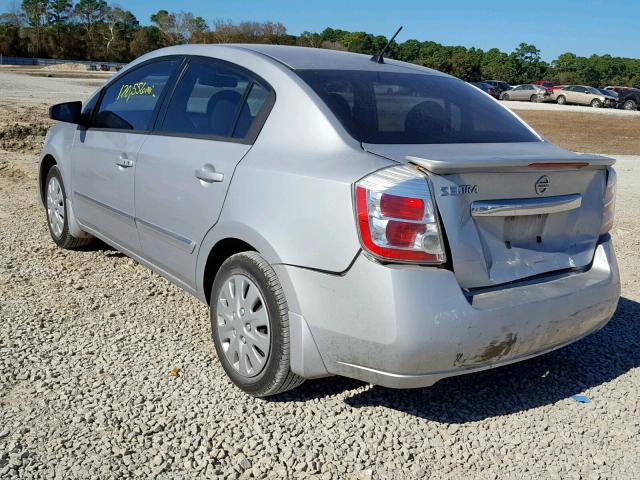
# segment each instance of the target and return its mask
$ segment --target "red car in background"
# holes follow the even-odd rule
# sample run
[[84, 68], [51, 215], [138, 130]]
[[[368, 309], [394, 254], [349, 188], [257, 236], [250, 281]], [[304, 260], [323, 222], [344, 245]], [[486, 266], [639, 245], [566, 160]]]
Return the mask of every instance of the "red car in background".
[[533, 85], [538, 85], [543, 87], [550, 91], [554, 89], [554, 85], [552, 82], [543, 80], [538, 81], [532, 82], [530, 83]]

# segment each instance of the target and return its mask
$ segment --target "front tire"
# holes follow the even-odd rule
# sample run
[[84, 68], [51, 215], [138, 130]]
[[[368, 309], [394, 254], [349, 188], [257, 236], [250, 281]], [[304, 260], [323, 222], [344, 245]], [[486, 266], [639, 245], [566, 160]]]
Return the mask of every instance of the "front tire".
[[599, 99], [593, 99], [590, 104], [592, 108], [601, 108], [603, 104], [602, 103]]
[[49, 171], [46, 180], [46, 184], [45, 197], [47, 222], [52, 240], [60, 247], [67, 249], [74, 249], [88, 245], [92, 240], [92, 238], [77, 238], [69, 233], [69, 222], [67, 210], [67, 201], [65, 189], [61, 174], [57, 166], [54, 165]]
[[530, 102], [535, 102], [533, 103], [537, 102], [538, 98], [538, 96], [534, 94], [535, 95], [531, 95], [530, 100], [529, 98]]
[[509, 94], [505, 93], [503, 93], [501, 99], [504, 101], [509, 101], [510, 99]]
[[274, 270], [258, 252], [242, 252], [229, 257], [221, 266], [213, 283], [210, 301], [210, 315], [212, 335], [220, 363], [231, 381], [243, 391], [257, 397], [264, 397], [281, 393], [301, 385], [305, 379], [290, 371], [290, 346], [288, 308], [284, 293]]
[[559, 97], [558, 95], [556, 102], [560, 105], [565, 105], [566, 103], [566, 97], [565, 97], [561, 95]]

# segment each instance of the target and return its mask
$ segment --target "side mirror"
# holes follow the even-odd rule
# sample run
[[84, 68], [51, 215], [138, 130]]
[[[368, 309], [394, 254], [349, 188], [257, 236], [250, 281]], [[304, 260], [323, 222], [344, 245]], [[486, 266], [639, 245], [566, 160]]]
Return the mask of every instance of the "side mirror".
[[82, 110], [82, 102], [78, 101], [74, 101], [72, 102], [67, 102], [54, 105], [49, 108], [49, 117], [54, 120], [74, 124], [82, 125], [84, 121], [81, 110]]

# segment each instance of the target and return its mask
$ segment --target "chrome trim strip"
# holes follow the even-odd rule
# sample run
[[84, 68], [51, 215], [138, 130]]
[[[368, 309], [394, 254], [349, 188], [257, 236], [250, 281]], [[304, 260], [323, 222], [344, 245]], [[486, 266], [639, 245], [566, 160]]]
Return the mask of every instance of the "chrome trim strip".
[[146, 229], [149, 233], [154, 234], [160, 239], [173, 245], [185, 251], [190, 254], [194, 251], [196, 244], [195, 242], [187, 238], [163, 228], [159, 226], [141, 219], [140, 218], [136, 218], [137, 225]]
[[91, 197], [76, 191], [74, 191], [74, 197], [78, 197], [102, 208], [110, 212], [118, 215], [123, 217], [132, 222], [135, 222], [135, 217], [129, 214], [97, 200]]
[[518, 216], [548, 214], [568, 211], [576, 209], [580, 207], [582, 198], [580, 194], [572, 194], [551, 197], [498, 200], [474, 201], [471, 205], [471, 215], [475, 217], [481, 217], [496, 216], [500, 217], [509, 216]]

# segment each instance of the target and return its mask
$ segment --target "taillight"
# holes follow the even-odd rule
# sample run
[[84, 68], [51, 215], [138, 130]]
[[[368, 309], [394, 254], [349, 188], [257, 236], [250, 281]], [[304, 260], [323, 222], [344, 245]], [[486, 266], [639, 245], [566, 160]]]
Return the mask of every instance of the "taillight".
[[615, 210], [615, 197], [617, 180], [615, 170], [612, 168], [607, 168], [607, 180], [603, 204], [603, 217], [600, 235], [605, 234], [609, 232], [613, 226]]
[[355, 206], [360, 238], [363, 248], [369, 253], [380, 259], [420, 263], [439, 264], [445, 262], [445, 256], [440, 228], [427, 177], [415, 169], [408, 166], [395, 166], [374, 173], [355, 183]]

